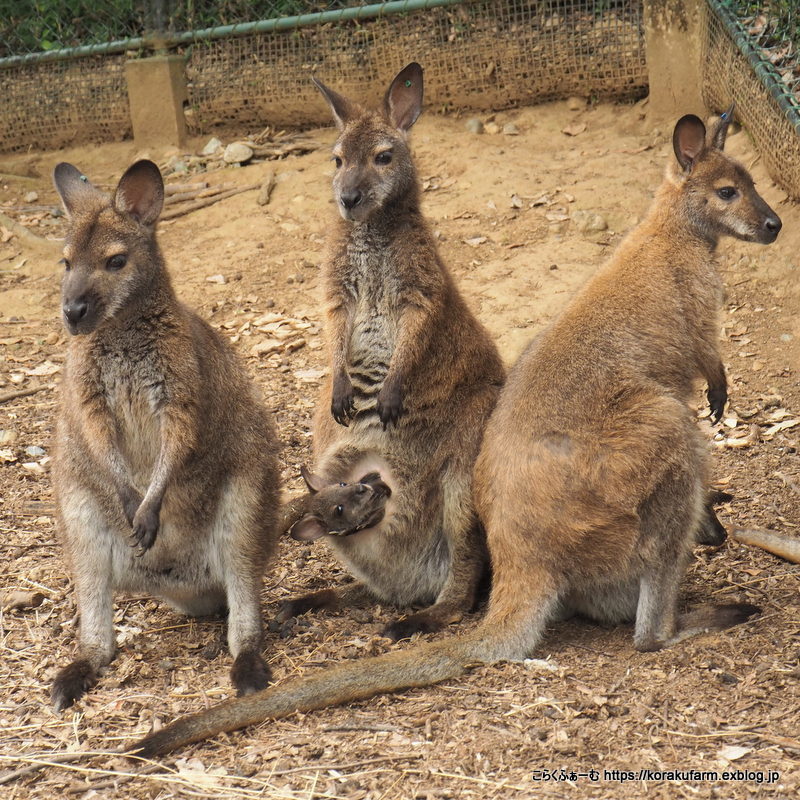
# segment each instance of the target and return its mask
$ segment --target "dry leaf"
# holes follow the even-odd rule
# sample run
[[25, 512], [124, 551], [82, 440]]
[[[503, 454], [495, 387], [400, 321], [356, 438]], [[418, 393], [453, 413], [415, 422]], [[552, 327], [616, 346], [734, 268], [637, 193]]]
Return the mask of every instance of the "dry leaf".
[[748, 748], [740, 746], [729, 745], [721, 748], [717, 753], [718, 757], [727, 761], [735, 761], [752, 752], [752, 748]]
[[46, 360], [36, 367], [32, 369], [23, 369], [22, 372], [29, 376], [50, 376], [61, 370], [61, 366], [53, 363], [50, 360]]
[[762, 431], [762, 436], [766, 439], [772, 438], [774, 434], [780, 431], [792, 428], [800, 424], [800, 419], [793, 419], [789, 420], [785, 420], [777, 423]]
[[478, 236], [471, 238], [463, 240], [467, 244], [473, 247], [477, 247], [487, 241], [487, 236]]

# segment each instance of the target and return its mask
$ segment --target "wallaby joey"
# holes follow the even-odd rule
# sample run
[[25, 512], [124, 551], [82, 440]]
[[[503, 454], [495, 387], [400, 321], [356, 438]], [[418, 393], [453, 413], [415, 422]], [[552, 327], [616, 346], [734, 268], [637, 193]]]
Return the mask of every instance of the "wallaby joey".
[[73, 578], [80, 621], [78, 658], [57, 674], [51, 696], [57, 709], [68, 707], [97, 681], [99, 672], [114, 656], [113, 597], [115, 592], [153, 593], [185, 613], [203, 615], [228, 608], [228, 641], [233, 658], [232, 681], [240, 695], [259, 690], [267, 685], [270, 673], [260, 654], [262, 633], [259, 595], [265, 566], [276, 546], [279, 481], [276, 438], [271, 423], [233, 351], [211, 327], [176, 299], [155, 235], [155, 225], [163, 204], [163, 182], [156, 164], [140, 160], [127, 170], [111, 197], [97, 190], [73, 165], [62, 163], [55, 168], [54, 181], [68, 217], [62, 290], [62, 317], [71, 337], [67, 353], [53, 467], [58, 524]]
[[381, 478], [378, 472], [367, 473], [354, 483], [328, 483], [302, 467], [301, 473], [309, 490], [309, 501], [303, 510], [303, 516], [291, 525], [288, 533], [297, 541], [313, 541], [325, 535], [348, 536], [375, 526], [382, 521], [386, 510], [386, 502], [391, 495], [391, 489]]
[[323, 483], [355, 483], [365, 474], [376, 470], [392, 491], [382, 520], [365, 531], [324, 539], [358, 581], [340, 589], [327, 589], [289, 602], [280, 616], [284, 619], [309, 609], [367, 602], [372, 598], [402, 606], [431, 606], [389, 625], [384, 633], [394, 640], [437, 629], [458, 619], [472, 606], [477, 585], [485, 566], [485, 542], [476, 520], [471, 497], [471, 473], [485, 425], [505, 376], [496, 348], [463, 299], [438, 254], [435, 241], [420, 210], [420, 190], [406, 135], [421, 112], [423, 91], [422, 67], [412, 62], [392, 80], [380, 111], [368, 111], [315, 80], [330, 106], [340, 133], [333, 150], [336, 169], [332, 187], [340, 217], [332, 234], [323, 275], [327, 305], [326, 329], [333, 366], [317, 411], [314, 428], [315, 473]]
[[722, 152], [730, 114], [716, 123], [707, 139], [701, 119], [687, 115], [677, 123], [673, 139], [677, 164], [671, 167], [648, 215], [556, 319], [521, 356], [510, 375], [486, 429], [475, 471], [475, 503], [486, 530], [493, 571], [492, 590], [486, 617], [470, 634], [319, 671], [179, 720], [138, 742], [133, 749], [149, 755], [266, 719], [370, 697], [379, 692], [425, 685], [457, 676], [471, 663], [524, 658], [537, 650], [545, 625], [566, 613], [578, 612], [609, 622], [635, 621], [634, 644], [639, 650], [653, 650], [702, 630], [718, 630], [746, 619], [758, 609], [745, 604], [701, 608], [678, 617], [678, 589], [705, 505], [707, 449], [688, 405], [696, 378], [706, 378], [718, 408], [726, 385], [718, 350], [717, 314], [722, 295], [715, 250], [723, 234], [765, 244], [774, 241], [782, 223], [756, 192], [747, 170]]

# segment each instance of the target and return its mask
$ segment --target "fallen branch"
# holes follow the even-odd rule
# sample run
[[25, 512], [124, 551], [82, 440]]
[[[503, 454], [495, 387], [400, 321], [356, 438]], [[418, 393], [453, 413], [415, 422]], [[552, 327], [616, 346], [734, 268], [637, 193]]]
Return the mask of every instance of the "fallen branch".
[[176, 218], [211, 205], [217, 202], [242, 192], [254, 190], [261, 187], [258, 183], [249, 185], [229, 190], [213, 196], [204, 198], [188, 204], [182, 207], [169, 210], [161, 215], [161, 220], [167, 220]]
[[800, 539], [788, 536], [764, 529], [744, 529], [738, 528], [731, 531], [731, 536], [737, 541], [744, 544], [758, 547], [794, 563], [800, 563]]
[[222, 192], [239, 188], [236, 184], [230, 183], [225, 183], [210, 187], [206, 184], [191, 190], [171, 195], [165, 199], [165, 205], [170, 205], [191, 200], [213, 196]]
[[59, 247], [58, 243], [44, 238], [37, 235], [32, 232], [26, 227], [22, 225], [15, 220], [0, 212], [0, 225], [14, 233], [19, 239], [28, 244], [55, 250]]
[[189, 182], [166, 184], [165, 187], [165, 196], [169, 197], [176, 194], [203, 189], [208, 187], [208, 182], [204, 181], [197, 181], [195, 182]]
[[35, 387], [31, 387], [12, 391], [4, 394], [0, 394], [0, 404], [16, 399], [32, 395], [46, 389], [54, 388], [54, 384], [47, 384]]

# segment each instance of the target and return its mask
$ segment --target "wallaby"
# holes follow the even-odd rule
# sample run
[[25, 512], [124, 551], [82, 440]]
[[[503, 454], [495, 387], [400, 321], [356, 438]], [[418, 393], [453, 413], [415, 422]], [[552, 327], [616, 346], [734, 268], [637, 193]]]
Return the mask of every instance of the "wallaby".
[[324, 538], [357, 581], [345, 587], [320, 591], [289, 602], [278, 616], [280, 620], [308, 610], [377, 600], [402, 606], [431, 606], [387, 626], [384, 634], [395, 640], [438, 629], [459, 619], [473, 604], [477, 585], [486, 566], [485, 540], [477, 523], [471, 498], [471, 474], [485, 424], [495, 404], [504, 376], [501, 360], [488, 334], [469, 309], [438, 254], [434, 238], [420, 210], [420, 189], [406, 135], [422, 111], [423, 87], [422, 67], [412, 62], [392, 80], [380, 112], [366, 110], [315, 80], [330, 107], [340, 134], [332, 150], [336, 167], [332, 190], [340, 218], [331, 238], [323, 275], [332, 370], [323, 390], [314, 425], [315, 472], [323, 483], [352, 483], [374, 470], [391, 490], [382, 521], [369, 529], [344, 537]]
[[297, 520], [297, 503], [293, 504], [292, 510], [294, 519], [287, 532], [298, 541], [313, 541], [325, 535], [338, 536], [348, 536], [375, 526], [381, 522], [386, 512], [386, 503], [391, 494], [391, 488], [382, 481], [378, 472], [367, 473], [354, 483], [329, 483], [302, 467], [301, 472], [309, 491]]
[[51, 696], [58, 710], [69, 706], [97, 681], [99, 672], [114, 656], [113, 595], [116, 591], [153, 593], [188, 614], [203, 615], [228, 608], [228, 641], [233, 658], [232, 681], [240, 695], [259, 690], [268, 684], [269, 671], [261, 656], [262, 631], [259, 595], [265, 566], [276, 546], [279, 491], [278, 446], [271, 423], [233, 351], [211, 327], [177, 300], [154, 233], [164, 199], [163, 181], [156, 165], [143, 159], [129, 167], [111, 197], [97, 190], [73, 165], [62, 163], [55, 168], [54, 181], [68, 217], [62, 290], [63, 321], [71, 336], [66, 360], [53, 468], [58, 524], [72, 572], [80, 621], [78, 658], [57, 674]]
[[717, 314], [723, 292], [714, 251], [722, 235], [766, 244], [775, 240], [782, 223], [758, 194], [746, 169], [722, 153], [730, 114], [716, 123], [707, 140], [702, 120], [688, 114], [677, 123], [673, 140], [677, 164], [671, 167], [647, 217], [621, 244], [613, 256], [521, 356], [510, 375], [486, 429], [474, 476], [476, 507], [486, 530], [494, 575], [488, 612], [477, 628], [469, 634], [323, 670], [176, 721], [133, 745], [140, 754], [153, 755], [225, 731], [273, 718], [370, 697], [377, 693], [430, 684], [457, 676], [472, 663], [522, 659], [537, 650], [546, 623], [575, 611], [611, 623], [635, 620], [634, 643], [638, 650], [654, 650], [705, 629], [719, 630], [748, 618], [759, 610], [743, 603], [699, 610], [677, 617], [678, 589], [703, 509], [707, 450], [688, 405], [695, 379], [705, 378], [716, 415], [725, 400], [725, 378], [719, 354]]

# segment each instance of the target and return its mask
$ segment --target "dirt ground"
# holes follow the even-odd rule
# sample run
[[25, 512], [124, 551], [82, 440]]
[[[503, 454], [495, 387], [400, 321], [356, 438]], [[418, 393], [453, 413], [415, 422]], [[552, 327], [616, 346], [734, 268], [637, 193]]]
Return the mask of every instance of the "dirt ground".
[[[68, 761], [20, 776], [0, 789], [4, 798], [100, 797], [441, 798], [591, 797], [603, 798], [790, 797], [800, 784], [800, 666], [800, 567], [730, 540], [720, 548], [698, 547], [684, 585], [683, 602], [750, 601], [764, 609], [759, 617], [726, 633], [700, 636], [658, 653], [636, 653], [630, 627], [607, 629], [580, 620], [553, 625], [534, 661], [475, 668], [460, 680], [269, 723], [187, 749], [163, 759], [164, 771], [135, 774], [146, 768], [115, 756]], [[34, 246], [0, 230], [0, 393], [45, 386], [40, 392], [0, 403], [0, 529], [3, 543], [0, 773], [33, 766], [38, 756], [112, 749], [183, 713], [195, 711], [229, 696], [229, 660], [220, 619], [186, 620], [147, 597], [119, 598], [115, 613], [120, 652], [100, 682], [74, 709], [57, 714], [49, 707], [49, 681], [74, 652], [75, 606], [54, 530], [48, 463], [66, 337], [59, 324], [59, 249]], [[642, 216], [671, 154], [671, 127], [654, 128], [643, 105], [602, 105], [575, 111], [557, 103], [496, 114], [496, 125], [514, 124], [517, 134], [467, 132], [465, 118], [424, 115], [412, 134], [427, 215], [438, 233], [441, 251], [472, 307], [494, 335], [509, 365]], [[310, 154], [196, 175], [213, 182], [261, 183], [272, 169], [278, 180], [269, 205], [259, 207], [253, 190], [160, 225], [160, 239], [180, 296], [231, 338], [276, 416], [286, 490], [299, 490], [299, 467], [310, 459], [310, 420], [325, 367], [319, 282], [326, 230], [336, 212], [331, 199], [330, 128], [311, 133], [323, 146]], [[727, 527], [767, 527], [800, 537], [800, 456], [797, 451], [800, 409], [800, 210], [765, 176], [745, 132], [730, 136], [728, 150], [752, 168], [760, 191], [785, 221], [779, 241], [770, 247], [727, 241], [720, 246], [728, 290], [720, 335], [732, 388], [726, 423], [713, 429], [701, 418], [713, 454], [715, 482], [735, 497], [719, 511]], [[347, 580], [324, 546], [285, 541], [265, 581], [263, 608], [269, 627], [264, 651], [278, 679], [390, 649], [376, 632], [399, 611], [388, 607], [305, 616], [287, 627], [269, 624], [281, 602], [294, 594]], [[130, 142], [0, 159], [0, 210], [51, 239], [63, 235], [63, 221], [37, 212], [38, 206], [58, 204], [48, 176], [57, 161], [72, 161], [100, 185], [110, 186], [137, 156], [166, 162], [170, 152], [141, 152]], [[717, 771], [717, 778], [680, 775], [624, 775], [641, 770]], [[10, 592], [44, 596], [38, 607], [11, 608]], [[582, 231], [593, 218], [577, 211], [600, 214], [608, 228]], [[474, 616], [439, 635], [450, 637], [476, 623]], [[24, 195], [39, 193], [32, 211]]]

